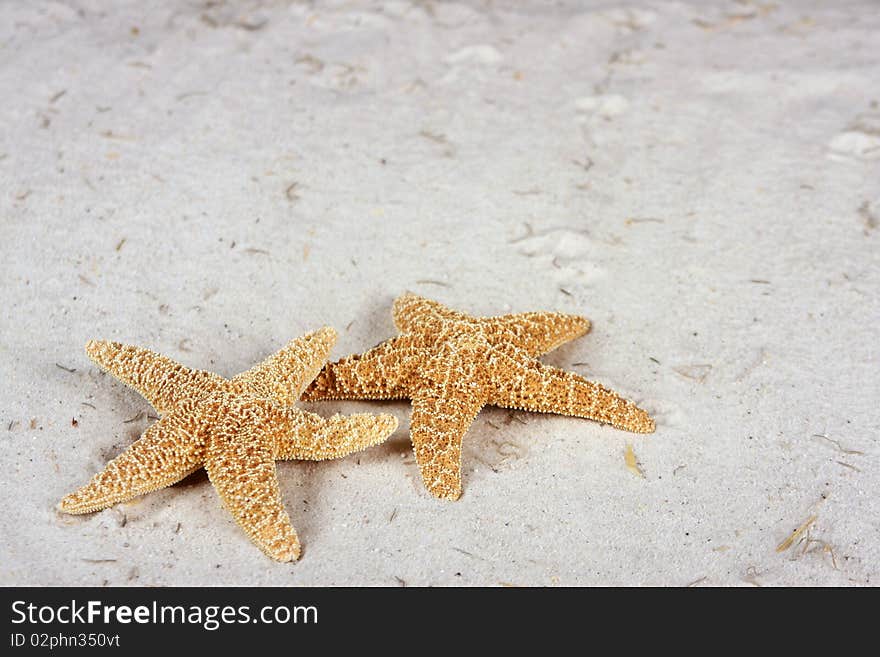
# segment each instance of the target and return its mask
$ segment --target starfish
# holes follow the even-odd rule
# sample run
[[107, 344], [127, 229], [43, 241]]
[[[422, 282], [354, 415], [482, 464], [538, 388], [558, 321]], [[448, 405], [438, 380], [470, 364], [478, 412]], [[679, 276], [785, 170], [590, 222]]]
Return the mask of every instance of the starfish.
[[486, 405], [587, 418], [640, 434], [654, 432], [654, 422], [644, 410], [599, 384], [572, 373], [540, 363], [536, 358], [589, 331], [590, 321], [578, 316], [546, 312], [537, 312], [480, 318], [458, 312], [436, 302], [408, 293], [394, 300], [393, 319], [401, 334], [365, 352], [326, 365], [303, 395], [304, 400], [353, 399], [412, 399], [411, 437], [423, 482], [435, 497], [453, 500], [461, 495], [461, 440], [480, 410]]
[[105, 341], [89, 341], [85, 349], [94, 362], [143, 395], [161, 416], [135, 443], [114, 459], [85, 486], [62, 499], [59, 509], [72, 515], [93, 512], [170, 485], [204, 467], [223, 504], [256, 545], [276, 561], [298, 560], [301, 546], [281, 499], [275, 466], [275, 459], [320, 460], [338, 458], [383, 441], [397, 428], [397, 419], [390, 415], [336, 415], [327, 419], [292, 407], [307, 384], [313, 380], [335, 342], [336, 331], [326, 327], [289, 342], [284, 348], [253, 368], [228, 380], [211, 372], [191, 369], [146, 349]]

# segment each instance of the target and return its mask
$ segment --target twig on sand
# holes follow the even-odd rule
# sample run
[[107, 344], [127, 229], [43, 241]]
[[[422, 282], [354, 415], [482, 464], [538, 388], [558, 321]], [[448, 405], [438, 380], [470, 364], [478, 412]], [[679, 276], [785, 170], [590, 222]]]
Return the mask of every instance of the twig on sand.
[[783, 552], [789, 549], [810, 527], [817, 519], [818, 515], [814, 514], [805, 521], [787, 538], [776, 547], [776, 552], [779, 553]]
[[144, 415], [144, 411], [140, 411], [134, 416], [128, 419], [123, 421], [124, 424], [132, 423], [139, 420], [143, 418]]
[[626, 219], [624, 223], [627, 225], [630, 225], [642, 223], [658, 223], [662, 224], [665, 223], [665, 220], [661, 218], [651, 217], [631, 217]]
[[810, 437], [821, 438], [827, 441], [832, 444], [841, 452], [845, 454], [854, 455], [864, 455], [864, 452], [858, 450], [846, 449], [842, 447], [840, 441], [833, 439], [828, 436], [824, 434], [814, 434]]
[[484, 558], [472, 553], [457, 547], [452, 547], [452, 549], [467, 556], [474, 558], [479, 560], [486, 561]]

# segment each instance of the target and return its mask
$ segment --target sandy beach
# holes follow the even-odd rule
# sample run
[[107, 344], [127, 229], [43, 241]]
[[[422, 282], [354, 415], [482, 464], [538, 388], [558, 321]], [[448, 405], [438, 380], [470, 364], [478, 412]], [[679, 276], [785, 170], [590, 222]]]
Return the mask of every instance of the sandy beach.
[[[876, 585], [880, 576], [880, 299], [880, 11], [871, 0], [572, 2], [201, 2], [70, 2], [0, 2], [0, 373], [0, 499], [0, 585], [491, 585]], [[203, 470], [174, 486], [95, 514], [74, 517], [57, 511], [58, 500], [89, 480], [154, 422], [150, 404], [92, 364], [83, 350], [87, 339], [108, 339], [148, 347], [197, 368], [232, 377], [298, 336], [328, 324], [340, 332], [332, 359], [362, 351], [395, 334], [391, 301], [407, 289], [478, 316], [549, 309], [589, 317], [594, 329], [543, 359], [618, 390], [654, 415], [657, 432], [638, 436], [585, 420], [488, 408], [480, 414], [463, 442], [463, 496], [456, 502], [435, 500], [424, 490], [410, 444], [408, 402], [313, 402], [301, 406], [317, 413], [388, 412], [401, 422], [387, 443], [337, 461], [277, 463], [283, 498], [305, 549], [298, 563], [276, 564], [257, 550], [222, 507]]]

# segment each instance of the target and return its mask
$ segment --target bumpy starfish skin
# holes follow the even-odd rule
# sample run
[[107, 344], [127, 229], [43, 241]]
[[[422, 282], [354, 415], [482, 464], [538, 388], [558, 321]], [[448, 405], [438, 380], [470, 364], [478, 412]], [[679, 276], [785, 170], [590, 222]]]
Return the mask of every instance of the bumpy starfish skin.
[[541, 312], [477, 318], [448, 308], [436, 302], [407, 293], [395, 301], [392, 316], [401, 334], [362, 354], [353, 355], [325, 366], [303, 395], [305, 400], [407, 398], [412, 400], [411, 437], [423, 480], [430, 493], [440, 498], [457, 499], [461, 493], [461, 439], [480, 410], [487, 405], [588, 418], [634, 432], [651, 433], [656, 425], [644, 410], [601, 385], [574, 374], [540, 363], [536, 358], [589, 331], [590, 321], [578, 316]]
[[60, 509], [71, 514], [89, 513], [173, 484], [203, 466], [224, 505], [257, 546], [274, 559], [285, 561], [298, 559], [301, 547], [281, 499], [275, 468], [276, 459], [320, 460], [337, 458], [383, 441], [398, 427], [394, 416], [364, 414], [326, 418], [291, 407], [320, 369], [337, 338], [334, 329], [327, 327], [289, 342], [287, 346], [257, 366], [228, 380], [209, 372], [189, 369], [170, 359], [145, 349], [109, 342], [89, 341], [85, 350], [96, 363], [123, 382], [139, 391], [162, 416], [134, 444], [113, 460], [85, 486], [61, 500]]

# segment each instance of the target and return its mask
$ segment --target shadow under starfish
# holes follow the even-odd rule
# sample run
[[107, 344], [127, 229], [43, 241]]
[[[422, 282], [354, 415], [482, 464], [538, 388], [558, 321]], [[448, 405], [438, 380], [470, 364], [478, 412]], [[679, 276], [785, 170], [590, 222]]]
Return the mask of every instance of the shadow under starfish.
[[587, 418], [633, 432], [651, 433], [656, 424], [643, 409], [603, 386], [573, 373], [540, 363], [538, 357], [590, 331], [590, 322], [579, 316], [545, 312], [536, 312], [481, 318], [458, 312], [431, 300], [407, 293], [394, 300], [393, 317], [400, 334], [365, 352], [326, 365], [302, 396], [303, 400], [356, 399], [412, 399], [411, 438], [424, 484], [435, 497], [455, 500], [461, 495], [461, 440], [480, 410], [486, 405]]
[[153, 351], [112, 342], [90, 341], [85, 348], [91, 359], [118, 379], [139, 391], [162, 417], [88, 484], [60, 501], [60, 510], [73, 514], [89, 513], [176, 483], [203, 466], [224, 505], [257, 546], [269, 556], [282, 562], [298, 559], [301, 546], [281, 499], [275, 466], [276, 459], [320, 460], [338, 458], [383, 441], [397, 428], [397, 419], [390, 415], [363, 414], [326, 418], [292, 407], [325, 361], [337, 337], [334, 329], [326, 327], [290, 342], [285, 348], [253, 368], [228, 380], [211, 372], [190, 369]]

